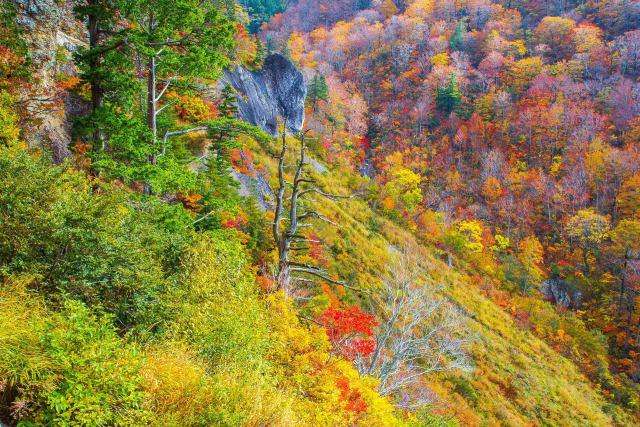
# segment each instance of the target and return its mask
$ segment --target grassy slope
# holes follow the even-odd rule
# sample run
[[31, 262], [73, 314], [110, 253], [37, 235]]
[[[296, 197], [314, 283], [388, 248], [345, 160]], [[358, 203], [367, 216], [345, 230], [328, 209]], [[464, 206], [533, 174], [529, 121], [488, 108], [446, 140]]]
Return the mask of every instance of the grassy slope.
[[[469, 329], [476, 338], [472, 350], [476, 368], [472, 373], [461, 377], [444, 376], [430, 379], [431, 388], [445, 400], [440, 406], [442, 412], [456, 415], [463, 425], [505, 425], [602, 426], [615, 424], [610, 413], [614, 413], [620, 425], [631, 425], [630, 419], [616, 407], [611, 405], [591, 387], [589, 380], [581, 374], [577, 366], [529, 332], [519, 328], [510, 315], [484, 295], [465, 273], [453, 270], [436, 257], [432, 248], [420, 247], [423, 267], [430, 273], [433, 284], [442, 286], [443, 292], [469, 314]], [[325, 252], [334, 271], [349, 282], [368, 289], [376, 286], [376, 276], [384, 267], [390, 245], [401, 246], [405, 242], [416, 242], [411, 232], [385, 219], [372, 210], [363, 198], [354, 198], [335, 202], [325, 199], [316, 203], [317, 210], [343, 225], [340, 229], [320, 223], [314, 230], [324, 241]], [[346, 194], [364, 184], [364, 180], [334, 167], [330, 172], [321, 175], [315, 174], [320, 187], [329, 192]], [[267, 152], [275, 152], [274, 147], [266, 147], [250, 146], [257, 163], [274, 177], [275, 162]]]

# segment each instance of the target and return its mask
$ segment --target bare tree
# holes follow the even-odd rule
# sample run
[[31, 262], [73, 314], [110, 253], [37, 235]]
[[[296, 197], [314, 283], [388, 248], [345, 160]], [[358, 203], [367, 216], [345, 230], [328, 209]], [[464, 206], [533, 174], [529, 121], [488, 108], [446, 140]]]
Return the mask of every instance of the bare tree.
[[470, 358], [465, 349], [470, 338], [465, 332], [465, 322], [463, 314], [449, 301], [436, 295], [436, 291], [425, 282], [423, 272], [409, 248], [400, 253], [394, 254], [385, 274], [381, 278], [383, 285], [375, 313], [380, 320], [375, 336], [377, 343], [372, 354], [366, 357], [361, 357], [356, 360], [356, 366], [361, 374], [373, 376], [380, 380], [379, 390], [382, 395], [395, 394], [414, 385], [425, 375], [436, 372], [458, 369], [467, 371], [471, 369]]
[[302, 202], [312, 202], [311, 195], [316, 195], [328, 199], [348, 198], [352, 197], [326, 193], [319, 188], [315, 186], [316, 182], [304, 169], [307, 164], [306, 149], [306, 141], [309, 130], [302, 132], [299, 137], [300, 149], [292, 183], [286, 180], [285, 171], [286, 167], [285, 160], [289, 148], [285, 130], [282, 134], [282, 143], [280, 152], [278, 156], [278, 187], [275, 193], [276, 200], [273, 227], [273, 235], [278, 251], [278, 265], [277, 282], [279, 287], [289, 294], [292, 283], [301, 282], [312, 282], [311, 277], [339, 285], [352, 290], [361, 291], [329, 276], [328, 272], [317, 266], [292, 260], [293, 253], [310, 249], [309, 244], [321, 243], [317, 240], [310, 239], [301, 233], [300, 229], [309, 227], [313, 225], [310, 221], [316, 219], [338, 227], [341, 226], [310, 207], [305, 207]]

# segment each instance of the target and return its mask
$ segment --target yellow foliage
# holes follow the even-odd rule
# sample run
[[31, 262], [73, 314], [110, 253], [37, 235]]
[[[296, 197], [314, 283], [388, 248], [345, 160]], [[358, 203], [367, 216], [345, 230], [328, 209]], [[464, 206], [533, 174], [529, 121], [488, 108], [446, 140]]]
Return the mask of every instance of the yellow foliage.
[[567, 232], [571, 237], [578, 238], [582, 243], [585, 246], [595, 245], [601, 243], [608, 235], [610, 224], [608, 218], [595, 212], [592, 208], [589, 209], [581, 210], [573, 217], [569, 221], [566, 228]]
[[530, 57], [517, 61], [508, 71], [508, 79], [510, 84], [518, 95], [523, 93], [528, 87], [532, 80], [541, 73], [543, 66], [542, 59], [538, 56]]
[[305, 50], [305, 41], [302, 35], [297, 32], [293, 32], [290, 36], [288, 40], [288, 44], [291, 54], [292, 59], [295, 63], [299, 63]]
[[510, 43], [512, 47], [517, 53], [520, 57], [524, 56], [527, 52], [527, 49], [525, 45], [523, 40], [519, 39]]
[[640, 174], [636, 173], [624, 182], [619, 191], [617, 199], [618, 210], [622, 215], [636, 218], [640, 217]]
[[[350, 362], [343, 360], [338, 356], [330, 354], [330, 344], [324, 328], [312, 323], [308, 328], [302, 325], [295, 311], [284, 297], [284, 293], [280, 291], [266, 297], [270, 320], [270, 336], [273, 341], [268, 356], [274, 367], [288, 396], [292, 396], [295, 400], [296, 413], [303, 419], [305, 425], [321, 426], [356, 425], [394, 426], [400, 424], [393, 414], [394, 409], [388, 400], [377, 393], [378, 381], [368, 377], [361, 377]], [[345, 396], [345, 388], [348, 388], [350, 396], [356, 395], [364, 410], [355, 410], [349, 403], [349, 396]]]
[[425, 18], [429, 17], [433, 10], [433, 0], [414, 0], [406, 10], [405, 15], [410, 17]]
[[[402, 205], [407, 211], [412, 212], [417, 205], [422, 202], [422, 190], [420, 186], [423, 180], [422, 176], [404, 167], [396, 166], [391, 169], [388, 174], [388, 180], [383, 189], [383, 193], [392, 199], [394, 205]], [[388, 206], [391, 204], [385, 198], [382, 205]]]
[[435, 66], [446, 66], [449, 64], [450, 60], [449, 54], [445, 52], [434, 55], [431, 59], [431, 63]]
[[518, 247], [518, 258], [522, 263], [530, 278], [530, 280], [537, 284], [542, 280], [544, 273], [541, 267], [544, 260], [544, 250], [541, 244], [535, 235], [531, 235], [521, 241]]
[[13, 106], [14, 102], [14, 98], [8, 93], [0, 90], [0, 143], [3, 143], [7, 145], [16, 143], [18, 139], [20, 131], [18, 124], [18, 117]]
[[462, 220], [457, 223], [457, 231], [466, 238], [465, 246], [468, 251], [478, 253], [483, 252], [482, 235], [483, 227], [478, 221], [474, 220]]
[[510, 240], [508, 237], [500, 235], [501, 234], [497, 234], [494, 236], [495, 244], [491, 249], [497, 251], [506, 251], [510, 246]]
[[206, 364], [197, 357], [189, 347], [179, 343], [163, 343], [162, 347], [149, 350], [145, 365], [142, 370], [145, 391], [149, 394], [154, 410], [158, 413], [157, 426], [180, 426], [208, 424], [207, 420], [217, 419], [217, 423], [226, 425], [234, 424], [241, 420], [243, 425], [258, 425], [291, 426], [300, 425], [300, 419], [293, 413], [290, 400], [281, 391], [266, 383], [264, 377], [257, 372], [246, 370], [243, 366], [227, 365], [209, 372]]

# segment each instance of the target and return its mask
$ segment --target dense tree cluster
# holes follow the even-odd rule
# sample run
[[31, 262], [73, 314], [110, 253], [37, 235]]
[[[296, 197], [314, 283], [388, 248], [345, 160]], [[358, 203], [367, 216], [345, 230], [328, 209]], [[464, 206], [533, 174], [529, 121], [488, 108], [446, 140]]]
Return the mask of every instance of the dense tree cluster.
[[[464, 0], [339, 0], [335, 1], [225, 0], [78, 0], [59, 7], [72, 8], [80, 42], [73, 53], [60, 46], [52, 97], [34, 94], [29, 75], [42, 65], [32, 62], [12, 5], [3, 2], [0, 17], [0, 327], [0, 422], [12, 425], [280, 425], [284, 426], [631, 425], [638, 422], [640, 384], [640, 10], [633, 1], [567, 2]], [[292, 136], [283, 122], [276, 139], [239, 119], [235, 91], [218, 80], [224, 68], [240, 64], [255, 70], [272, 50], [280, 50], [302, 69], [308, 89], [306, 131]], [[55, 166], [46, 147], [26, 147], [24, 128], [45, 112], [73, 115], [70, 157]], [[83, 106], [80, 112], [65, 111], [69, 99]]]
[[[412, 0], [404, 1], [371, 1], [334, 16], [328, 13], [349, 2], [318, 2], [319, 15], [300, 16], [297, 7], [273, 18], [262, 34], [284, 47], [304, 71], [314, 92], [320, 75], [329, 83], [328, 99], [312, 98], [309, 109], [311, 127], [324, 135], [322, 151], [325, 158], [373, 177], [377, 185], [369, 203], [437, 245], [452, 265], [454, 255], [491, 277], [497, 288], [532, 299], [545, 299], [577, 310], [576, 315], [608, 338], [610, 370], [619, 375], [615, 381], [604, 381], [617, 401], [636, 407], [629, 391], [640, 378], [640, 310], [639, 253], [631, 243], [638, 228], [638, 177], [640, 173], [640, 91], [638, 65], [639, 9], [631, 2], [494, 2], [487, 0]], [[577, 300], [559, 302], [551, 289], [558, 283]], [[581, 361], [586, 367], [595, 361]]]
[[[422, 416], [438, 421], [437, 415], [398, 411], [395, 397], [383, 391], [378, 377], [358, 371], [354, 361], [370, 354], [375, 346], [376, 316], [362, 310], [343, 289], [354, 289], [317, 264], [327, 262], [320, 238], [309, 229], [320, 219], [333, 223], [314, 210], [310, 195], [338, 198], [324, 192], [306, 172], [305, 141], [283, 132], [277, 177], [281, 185], [276, 213], [261, 211], [251, 196], [241, 196], [233, 176], [270, 179], [247, 147], [271, 152], [275, 141], [260, 129], [239, 120], [234, 89], [217, 85], [223, 68], [238, 62], [256, 67], [266, 52], [239, 22], [246, 18], [233, 1], [190, 1], [168, 2], [88, 0], [73, 2], [73, 13], [84, 28], [87, 44], [58, 55], [69, 64], [58, 78], [52, 99], [30, 98], [29, 72], [41, 65], [30, 63], [11, 5], [2, 3], [0, 42], [0, 303], [3, 313], [0, 337], [0, 422], [12, 425], [287, 425], [418, 425]], [[72, 156], [56, 166], [47, 151], [29, 147], [21, 140], [21, 126], [34, 120], [30, 108], [64, 109], [64, 97], [72, 97], [86, 107], [73, 123]], [[247, 2], [261, 11], [252, 22], [254, 28], [284, 6], [277, 2]], [[312, 87], [315, 104], [328, 100], [329, 83], [319, 74]], [[273, 266], [294, 273], [291, 282], [267, 271]], [[266, 236], [270, 219], [275, 224], [273, 241]], [[292, 172], [286, 162], [296, 156], [298, 168]], [[295, 260], [283, 255], [282, 248], [296, 252]], [[337, 285], [340, 298], [329, 288], [325, 283]], [[300, 148], [291, 152], [286, 148], [300, 141]], [[302, 294], [309, 303], [305, 305], [296, 300]]]

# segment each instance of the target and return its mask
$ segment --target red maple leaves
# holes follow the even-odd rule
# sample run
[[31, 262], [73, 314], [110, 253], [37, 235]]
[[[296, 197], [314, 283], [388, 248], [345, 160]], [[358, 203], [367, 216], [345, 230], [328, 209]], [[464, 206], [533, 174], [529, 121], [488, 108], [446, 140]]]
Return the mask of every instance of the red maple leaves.
[[360, 413], [367, 411], [368, 406], [362, 397], [362, 394], [357, 390], [352, 389], [347, 378], [342, 377], [336, 381], [336, 385], [340, 391], [341, 395], [341, 399], [346, 402], [346, 409], [353, 412]]
[[354, 305], [343, 309], [332, 307], [329, 308], [320, 316], [319, 321], [327, 326], [327, 334], [335, 350], [348, 360], [353, 360], [359, 356], [368, 356], [375, 350], [375, 340], [373, 337], [373, 330], [378, 324], [374, 316], [364, 312], [358, 307]]

